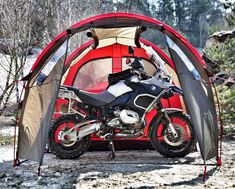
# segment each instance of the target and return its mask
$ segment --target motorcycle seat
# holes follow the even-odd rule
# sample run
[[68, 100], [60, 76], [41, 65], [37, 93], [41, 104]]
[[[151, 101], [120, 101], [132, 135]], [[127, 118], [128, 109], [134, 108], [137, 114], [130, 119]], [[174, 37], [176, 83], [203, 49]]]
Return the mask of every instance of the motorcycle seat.
[[84, 91], [74, 87], [68, 86], [62, 86], [74, 92], [83, 103], [86, 104], [94, 106], [103, 106], [112, 102], [116, 97], [114, 96], [110, 93], [106, 91], [105, 91], [101, 93], [93, 93]]

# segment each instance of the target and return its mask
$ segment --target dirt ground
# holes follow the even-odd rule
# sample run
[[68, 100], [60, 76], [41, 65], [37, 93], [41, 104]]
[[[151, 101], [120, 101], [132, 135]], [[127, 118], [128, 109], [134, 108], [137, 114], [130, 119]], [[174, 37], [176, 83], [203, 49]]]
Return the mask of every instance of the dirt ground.
[[76, 160], [60, 160], [50, 153], [46, 153], [44, 157], [44, 162], [41, 168], [41, 176], [37, 175], [38, 164], [33, 162], [26, 162], [17, 167], [12, 167], [13, 150], [13, 146], [0, 146], [0, 188], [79, 188], [86, 189], [90, 188], [135, 189], [170, 188], [235, 188], [235, 141], [230, 140], [223, 143], [223, 164], [221, 168], [212, 165], [215, 161], [208, 161], [207, 172], [207, 179], [204, 184], [202, 180], [202, 175], [204, 167], [199, 152], [193, 152], [184, 158], [176, 159], [164, 158], [158, 153], [154, 151], [117, 151], [115, 160], [110, 160], [108, 157], [109, 152], [101, 151], [88, 152]]

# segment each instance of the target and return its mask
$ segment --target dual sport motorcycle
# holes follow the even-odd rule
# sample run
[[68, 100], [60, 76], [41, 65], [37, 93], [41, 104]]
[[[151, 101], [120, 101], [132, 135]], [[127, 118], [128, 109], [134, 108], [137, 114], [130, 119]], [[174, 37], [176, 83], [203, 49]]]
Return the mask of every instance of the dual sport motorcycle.
[[[68, 86], [61, 86], [58, 97], [68, 100], [70, 109], [73, 110], [73, 114], [62, 115], [53, 121], [49, 134], [49, 148], [56, 156], [62, 159], [68, 159], [77, 158], [87, 151], [90, 145], [90, 137], [93, 133], [104, 139], [109, 141], [109, 145], [111, 150], [111, 157], [115, 158], [115, 152], [113, 143], [113, 139], [124, 138], [134, 138], [143, 137], [144, 131], [147, 125], [145, 118], [147, 113], [154, 109], [158, 112], [152, 119], [148, 129], [148, 136], [154, 148], [161, 154], [166, 157], [183, 157], [191, 151], [192, 146], [195, 142], [195, 138], [191, 122], [189, 116], [181, 110], [172, 108], [164, 108], [160, 99], [167, 99], [176, 94], [183, 95], [183, 91], [178, 87], [174, 85], [170, 82], [170, 77], [163, 77], [160, 68], [153, 77], [144, 72], [144, 67], [140, 58], [135, 57], [133, 62], [128, 59], [128, 64], [131, 68], [121, 72], [112, 74], [108, 76], [109, 85], [105, 91], [97, 94], [84, 91], [74, 87]], [[134, 51], [133, 47], [129, 47], [129, 53], [134, 55]]]

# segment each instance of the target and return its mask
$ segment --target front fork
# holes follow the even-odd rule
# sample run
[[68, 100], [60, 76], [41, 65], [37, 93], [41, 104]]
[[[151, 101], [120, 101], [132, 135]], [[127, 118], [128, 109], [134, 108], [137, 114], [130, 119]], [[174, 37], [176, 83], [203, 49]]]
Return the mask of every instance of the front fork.
[[178, 136], [178, 135], [173, 125], [167, 112], [164, 108], [162, 109], [161, 110], [161, 111], [164, 115], [167, 121], [167, 124], [168, 128], [175, 138], [179, 137]]

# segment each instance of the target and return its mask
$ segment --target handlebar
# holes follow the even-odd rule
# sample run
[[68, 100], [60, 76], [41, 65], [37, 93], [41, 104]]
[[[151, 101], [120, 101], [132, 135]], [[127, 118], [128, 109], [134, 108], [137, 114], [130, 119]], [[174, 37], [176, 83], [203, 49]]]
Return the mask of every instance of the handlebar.
[[[135, 73], [138, 73], [135, 75], [142, 76], [138, 78], [141, 80], [145, 80], [152, 77], [151, 75], [147, 74], [144, 70], [144, 66], [140, 58], [139, 57], [135, 57], [134, 61], [131, 62], [129, 58], [128, 58], [126, 62], [132, 69]], [[159, 69], [155, 72], [154, 77], [155, 77], [164, 81], [169, 82], [170, 82], [171, 79], [172, 78], [160, 69]]]
[[172, 92], [183, 96], [184, 94], [182, 90], [183, 89], [178, 88], [180, 87], [174, 86], [169, 87], [171, 88]]
[[175, 86], [172, 86], [167, 89], [166, 90], [162, 95], [160, 98], [168, 99], [169, 98], [173, 96], [175, 95], [173, 94], [177, 94], [183, 96], [184, 96], [183, 92], [179, 87]]

